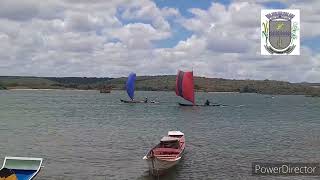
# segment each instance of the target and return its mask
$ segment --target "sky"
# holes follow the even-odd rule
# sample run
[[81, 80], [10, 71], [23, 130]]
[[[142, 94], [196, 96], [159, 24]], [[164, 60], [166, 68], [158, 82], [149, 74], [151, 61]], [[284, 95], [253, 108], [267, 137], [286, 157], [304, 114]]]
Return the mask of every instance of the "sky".
[[[320, 0], [251, 0], [247, 1], [233, 0], [135, 0], [50, 0], [46, 1], [36, 0], [0, 0], [0, 76], [43, 76], [68, 77], [72, 76], [83, 77], [123, 77], [134, 71], [138, 75], [153, 75], [176, 74], [178, 69], [185, 70], [193, 70], [195, 75], [218, 78], [239, 79], [268, 79], [295, 82], [320, 82]], [[260, 56], [260, 9], [280, 9], [278, 8], [300, 9], [301, 23], [301, 56]]]

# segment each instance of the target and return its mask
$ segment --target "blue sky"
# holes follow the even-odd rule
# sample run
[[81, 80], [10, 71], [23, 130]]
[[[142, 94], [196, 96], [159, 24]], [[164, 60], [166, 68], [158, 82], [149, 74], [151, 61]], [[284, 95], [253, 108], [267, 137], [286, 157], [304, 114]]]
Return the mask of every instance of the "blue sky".
[[[192, 17], [192, 15], [188, 10], [188, 9], [193, 8], [208, 9], [213, 1], [209, 0], [202, 0], [198, 1], [192, 0], [156, 0], [154, 1], [160, 8], [167, 7], [177, 8], [184, 17]], [[227, 4], [229, 3], [226, 1], [222, 1], [220, 2], [224, 2]]]
[[320, 36], [315, 36], [317, 37], [307, 38], [303, 40], [302, 40], [301, 44], [305, 46], [309, 47], [315, 52], [320, 52]]
[[285, 9], [289, 7], [285, 4], [281, 2], [276, 1], [273, 1], [264, 3], [263, 4], [266, 8], [273, 9]]

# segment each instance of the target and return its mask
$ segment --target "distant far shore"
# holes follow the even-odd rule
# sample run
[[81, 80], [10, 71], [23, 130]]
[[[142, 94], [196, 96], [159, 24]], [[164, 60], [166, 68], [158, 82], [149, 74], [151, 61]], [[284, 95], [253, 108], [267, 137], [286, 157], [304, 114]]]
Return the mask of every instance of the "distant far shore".
[[[10, 88], [5, 90], [12, 91], [56, 91], [54, 90], [61, 91], [65, 91], [63, 90], [68, 91], [100, 91], [96, 89], [68, 89], [64, 88], [60, 89], [38, 89], [22, 88]], [[219, 93], [223, 94], [234, 93], [240, 93], [238, 92], [234, 92], [230, 91], [230, 92], [205, 92], [207, 93]], [[114, 89], [111, 91], [126, 91], [123, 89]], [[153, 92], [159, 92], [164, 90], [156, 90]], [[147, 90], [136, 90], [139, 91], [149, 91]], [[198, 92], [204, 92], [206, 91], [195, 91]], [[165, 92], [168, 90], [164, 91]]]
[[[233, 93], [253, 93], [275, 95], [305, 95], [311, 97], [320, 97], [320, 83], [292, 83], [283, 81], [267, 80], [235, 80], [216, 78], [194, 77], [194, 87], [196, 92]], [[127, 77], [117, 78], [98, 78], [76, 77], [35, 77], [13, 76], [0, 76], [0, 89], [19, 90], [73, 90], [82, 91], [93, 90], [98, 91], [106, 89], [111, 91], [118, 90], [124, 90]], [[137, 76], [135, 87], [137, 91], [175, 91], [175, 85], [176, 75], [160, 75], [158, 76]]]
[[49, 91], [60, 90], [58, 91], [62, 90], [61, 91], [65, 90], [72, 91], [98, 91], [96, 90], [90, 90], [74, 89], [39, 89], [23, 88], [10, 88], [5, 90], [14, 91], [41, 91], [39, 90], [44, 91]]

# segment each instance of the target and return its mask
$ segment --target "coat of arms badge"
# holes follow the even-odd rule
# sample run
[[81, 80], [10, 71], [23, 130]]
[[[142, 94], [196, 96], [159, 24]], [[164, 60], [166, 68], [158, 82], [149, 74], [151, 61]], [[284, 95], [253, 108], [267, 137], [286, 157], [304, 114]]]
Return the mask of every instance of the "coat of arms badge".
[[300, 14], [299, 10], [287, 10], [262, 10], [261, 13], [261, 55], [300, 55]]

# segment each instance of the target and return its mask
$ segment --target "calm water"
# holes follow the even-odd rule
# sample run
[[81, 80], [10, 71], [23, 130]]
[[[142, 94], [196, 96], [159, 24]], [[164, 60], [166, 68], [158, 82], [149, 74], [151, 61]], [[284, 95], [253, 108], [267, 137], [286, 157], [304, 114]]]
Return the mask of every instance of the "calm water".
[[[149, 149], [169, 130], [179, 129], [186, 134], [186, 154], [180, 164], [161, 179], [171, 180], [178, 179], [294, 179], [294, 177], [251, 177], [251, 162], [256, 161], [268, 162], [275, 161], [300, 162], [320, 162], [320, 99], [301, 96], [276, 96], [272, 100], [269, 96], [252, 94], [218, 93], [197, 93], [197, 102], [204, 102], [205, 98], [229, 105], [228, 107], [180, 107], [175, 103], [181, 100], [172, 92], [136, 92], [137, 99], [147, 96], [151, 99], [157, 98], [162, 104], [121, 104], [119, 99], [127, 97], [124, 91], [115, 91], [110, 94], [100, 94], [94, 91], [0, 91], [0, 158], [7, 156], [20, 156], [43, 157], [45, 166], [36, 178], [45, 180], [54, 179], [68, 180], [91, 179], [99, 180], [112, 179], [133, 179], [144, 180], [155, 179], [148, 175], [147, 166], [142, 158]], [[318, 179], [318, 177], [309, 178], [295, 177], [297, 179]]]

